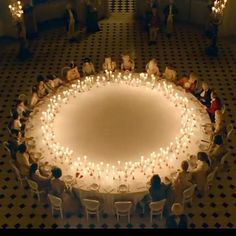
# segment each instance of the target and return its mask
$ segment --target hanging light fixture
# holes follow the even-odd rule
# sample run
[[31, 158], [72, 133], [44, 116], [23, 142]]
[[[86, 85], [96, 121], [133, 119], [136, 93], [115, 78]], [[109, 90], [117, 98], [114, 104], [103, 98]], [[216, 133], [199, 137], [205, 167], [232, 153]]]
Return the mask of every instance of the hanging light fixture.
[[226, 5], [227, 1], [228, 0], [215, 0], [214, 3], [213, 7], [212, 5], [212, 10], [213, 14], [218, 15], [222, 15], [223, 13], [223, 11]]
[[22, 19], [23, 9], [21, 1], [17, 1], [15, 2], [12, 4], [11, 4], [8, 6], [10, 10], [11, 14], [14, 20], [15, 19], [17, 21], [21, 20]]

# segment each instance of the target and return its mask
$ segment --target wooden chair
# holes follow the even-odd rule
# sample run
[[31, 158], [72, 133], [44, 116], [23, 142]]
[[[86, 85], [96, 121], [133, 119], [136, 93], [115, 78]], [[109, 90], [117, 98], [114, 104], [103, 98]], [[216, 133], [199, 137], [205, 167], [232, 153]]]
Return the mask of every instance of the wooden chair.
[[117, 218], [117, 222], [119, 222], [120, 215], [121, 216], [127, 216], [128, 218], [128, 223], [130, 223], [130, 218], [131, 210], [133, 203], [130, 201], [116, 201], [118, 202], [114, 202], [115, 213]]
[[183, 203], [182, 201], [183, 208], [187, 202], [188, 203], [192, 204], [192, 200], [194, 195], [195, 190], [197, 186], [198, 185], [194, 184], [192, 186], [187, 189], [183, 191]]
[[18, 97], [18, 99], [24, 102], [24, 104], [28, 105], [29, 104], [29, 100], [27, 96], [24, 94], [20, 94]]
[[229, 152], [231, 151], [227, 151], [223, 156], [221, 159], [220, 164], [220, 168], [223, 169], [225, 168], [227, 164], [227, 160], [229, 157], [231, 153]]
[[41, 193], [45, 193], [44, 191], [40, 190], [39, 190], [37, 182], [34, 181], [29, 179], [26, 177], [26, 180], [30, 188], [31, 192], [32, 195], [36, 195], [39, 202], [40, 200], [40, 195]]
[[150, 221], [152, 224], [153, 220], [153, 216], [156, 215], [160, 215], [160, 219], [162, 220], [164, 207], [166, 202], [166, 199], [164, 199], [162, 200], [149, 203], [150, 211]]
[[83, 201], [85, 208], [87, 220], [88, 222], [89, 215], [96, 215], [97, 219], [97, 221], [98, 223], [100, 219], [99, 215], [100, 207], [100, 202], [98, 200], [86, 199], [81, 200]]
[[48, 197], [51, 205], [52, 213], [52, 217], [55, 210], [56, 211], [60, 211], [60, 215], [63, 220], [63, 214], [62, 203], [62, 199], [51, 194], [48, 194]]
[[9, 148], [9, 143], [6, 141], [4, 141], [3, 144], [4, 149], [9, 153], [9, 154], [11, 158], [11, 150]]

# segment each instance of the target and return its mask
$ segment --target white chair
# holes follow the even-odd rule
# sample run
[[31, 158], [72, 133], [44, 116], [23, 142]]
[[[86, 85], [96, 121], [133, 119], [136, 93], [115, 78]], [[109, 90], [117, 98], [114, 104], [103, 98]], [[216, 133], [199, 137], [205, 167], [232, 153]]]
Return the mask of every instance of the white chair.
[[48, 193], [48, 197], [51, 205], [52, 213], [52, 217], [55, 210], [56, 211], [60, 211], [60, 215], [63, 220], [63, 214], [62, 203], [62, 199], [53, 195], [49, 194]]
[[34, 181], [29, 179], [26, 177], [26, 180], [30, 188], [31, 192], [32, 195], [36, 195], [39, 202], [40, 200], [40, 195], [41, 193], [45, 193], [45, 192], [41, 190], [41, 192], [38, 188], [38, 186], [37, 182]]
[[230, 153], [228, 150], [223, 156], [220, 161], [220, 167], [223, 169], [225, 167], [228, 157], [229, 159]]
[[225, 104], [223, 104], [221, 110], [222, 115], [224, 115], [226, 108]]
[[29, 101], [28, 97], [24, 94], [20, 94], [18, 97], [18, 99], [22, 101], [26, 104], [28, 104]]
[[66, 79], [67, 73], [71, 68], [67, 66], [65, 68], [64, 66], [61, 70], [61, 75], [62, 79]]
[[213, 171], [212, 172], [208, 174], [206, 181], [205, 189], [206, 191], [211, 188], [211, 187], [213, 184], [214, 179], [216, 175], [216, 173], [218, 169], [218, 167], [215, 167]]
[[183, 201], [182, 205], [185, 206], [186, 203], [188, 203], [192, 204], [192, 200], [194, 195], [195, 190], [197, 186], [198, 185], [194, 184], [192, 186], [187, 189], [183, 191]]
[[232, 132], [234, 127], [233, 128], [233, 124], [229, 124], [227, 127], [227, 138], [228, 140]]
[[9, 163], [10, 165], [13, 169], [14, 170], [17, 181], [19, 181], [22, 187], [23, 187], [23, 181], [25, 181], [25, 177], [21, 175], [20, 171], [19, 170], [15, 164], [13, 160], [9, 160]]
[[3, 144], [4, 149], [10, 154], [11, 157], [11, 152], [9, 148], [9, 145], [7, 141], [4, 141]]
[[156, 215], [160, 215], [160, 219], [162, 220], [163, 215], [163, 211], [166, 201], [166, 199], [164, 199], [162, 200], [149, 203], [150, 211], [150, 221], [152, 224], [153, 220], [153, 216]]
[[97, 222], [99, 222], [99, 218], [100, 202], [98, 200], [84, 199], [83, 200], [83, 201], [85, 208], [87, 220], [88, 222], [89, 215], [96, 215], [97, 217]]
[[116, 201], [118, 202], [114, 202], [115, 213], [117, 218], [117, 222], [119, 222], [119, 217], [122, 216], [127, 216], [128, 218], [128, 223], [130, 223], [130, 218], [131, 210], [133, 203], [130, 201]]

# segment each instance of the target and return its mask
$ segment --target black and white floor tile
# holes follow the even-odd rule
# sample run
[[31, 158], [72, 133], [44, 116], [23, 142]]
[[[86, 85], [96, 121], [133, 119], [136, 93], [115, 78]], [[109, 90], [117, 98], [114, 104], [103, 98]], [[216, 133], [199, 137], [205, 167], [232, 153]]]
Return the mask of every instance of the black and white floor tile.
[[[20, 93], [30, 94], [31, 87], [36, 83], [36, 75], [41, 74], [46, 75], [52, 72], [60, 75], [61, 68], [73, 60], [80, 66], [83, 58], [90, 56], [98, 72], [105, 56], [109, 55], [120, 64], [121, 60], [121, 53], [128, 50], [134, 58], [137, 72], [142, 72], [149, 59], [154, 58], [158, 60], [162, 72], [167, 63], [172, 63], [178, 71], [178, 76], [193, 71], [199, 75], [200, 79], [208, 82], [210, 86], [216, 89], [226, 106], [226, 122], [234, 124], [234, 129], [229, 146], [231, 153], [229, 160], [229, 170], [219, 172], [212, 188], [202, 197], [195, 195], [192, 207], [186, 207], [186, 212], [189, 216], [189, 228], [236, 228], [236, 144], [236, 118], [236, 99], [235, 95], [236, 81], [236, 57], [231, 47], [227, 43], [219, 42], [220, 54], [218, 58], [208, 58], [204, 52], [207, 42], [200, 30], [187, 25], [177, 25], [175, 33], [169, 40], [164, 34], [160, 33], [157, 45], [149, 47], [147, 35], [139, 24], [133, 20], [132, 13], [134, 6], [132, 1], [126, 1], [112, 0], [111, 5], [111, 11], [115, 13], [111, 17], [100, 22], [101, 31], [95, 34], [83, 37], [79, 43], [69, 43], [66, 37], [65, 29], [60, 27], [54, 29], [41, 31], [38, 37], [30, 42], [30, 49], [33, 54], [32, 58], [23, 62], [16, 59], [18, 46], [16, 42], [0, 44], [0, 143], [8, 139], [8, 133], [6, 126], [10, 117], [9, 111]], [[0, 228], [158, 228], [163, 227], [164, 221], [156, 219], [153, 224], [149, 223], [149, 214], [141, 215], [138, 210], [132, 217], [129, 225], [124, 217], [118, 225], [114, 216], [103, 215], [99, 224], [94, 217], [87, 222], [82, 208], [77, 216], [65, 217], [62, 221], [58, 216], [52, 217], [48, 201], [45, 197], [39, 202], [31, 196], [28, 187], [22, 188], [15, 179], [13, 171], [8, 163], [9, 159], [8, 153], [0, 146], [0, 210], [1, 214], [0, 221]], [[126, 17], [119, 17], [119, 13], [127, 12]]]

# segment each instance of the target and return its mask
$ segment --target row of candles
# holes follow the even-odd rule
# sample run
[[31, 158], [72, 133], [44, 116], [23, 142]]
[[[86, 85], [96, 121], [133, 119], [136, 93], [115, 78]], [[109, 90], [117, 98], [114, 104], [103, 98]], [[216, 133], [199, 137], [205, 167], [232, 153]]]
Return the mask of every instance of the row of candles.
[[[180, 154], [186, 150], [191, 142], [191, 137], [194, 133], [194, 129], [197, 123], [195, 114], [193, 108], [188, 107], [189, 101], [185, 96], [181, 96], [173, 84], [164, 80], [156, 81], [155, 76], [148, 77], [148, 75], [143, 73], [139, 74], [132, 74], [122, 75], [121, 73], [115, 74], [109, 72], [104, 76], [92, 76], [86, 77], [84, 81], [78, 81], [65, 90], [58, 94], [51, 97], [47, 106], [47, 110], [42, 112], [41, 118], [43, 138], [42, 142], [47, 146], [54, 160], [54, 164], [63, 168], [67, 164], [70, 168], [70, 174], [77, 177], [80, 176], [89, 176], [95, 179], [100, 179], [105, 177], [111, 180], [122, 180], [126, 181], [130, 178], [134, 180], [137, 176], [141, 174], [149, 176], [160, 170], [168, 169], [173, 172], [175, 168], [175, 163], [178, 159]], [[67, 103], [71, 97], [75, 97], [79, 94], [90, 90], [94, 87], [102, 87], [111, 83], [126, 84], [130, 86], [144, 86], [145, 88], [152, 89], [164, 96], [175, 106], [179, 107], [181, 111], [181, 124], [180, 135], [173, 140], [166, 149], [161, 147], [159, 151], [152, 152], [149, 157], [141, 156], [139, 161], [135, 162], [125, 162], [117, 161], [116, 165], [105, 164], [104, 162], [96, 163], [88, 161], [87, 156], [79, 157], [75, 157], [73, 151], [57, 142], [53, 129], [53, 122], [62, 105]]]

